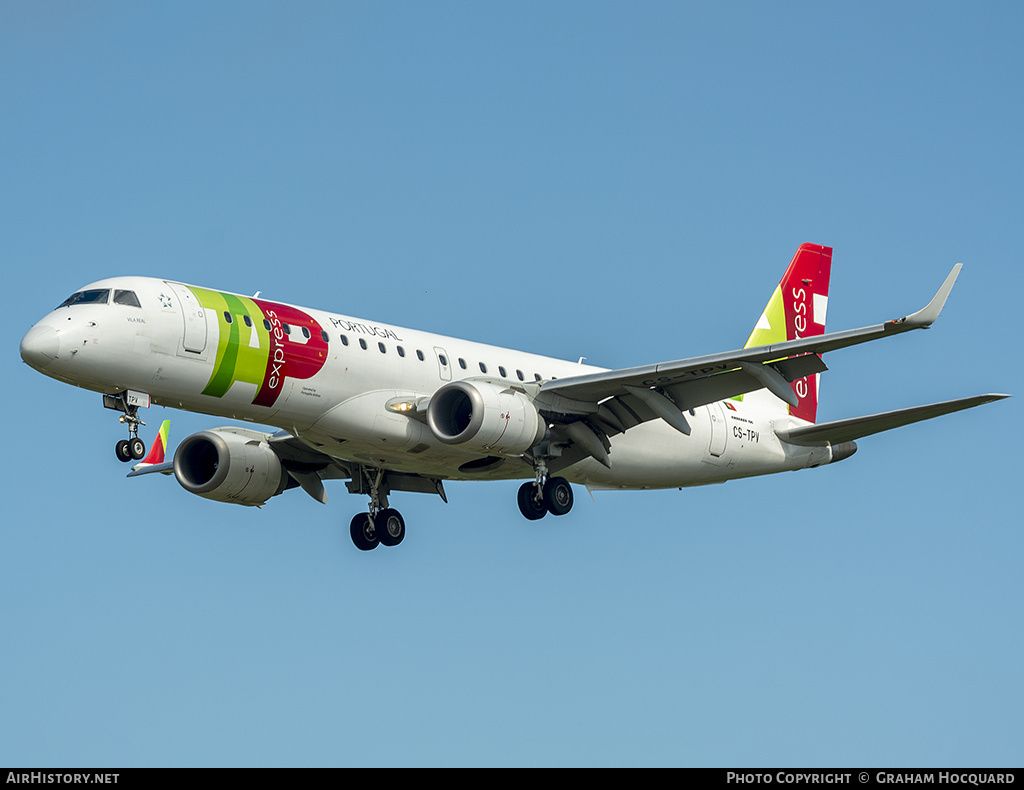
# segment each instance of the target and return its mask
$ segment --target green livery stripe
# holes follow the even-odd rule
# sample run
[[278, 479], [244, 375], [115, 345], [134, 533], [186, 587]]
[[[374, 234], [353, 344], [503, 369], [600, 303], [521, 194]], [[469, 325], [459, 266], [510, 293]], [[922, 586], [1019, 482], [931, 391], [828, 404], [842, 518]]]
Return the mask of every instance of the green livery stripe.
[[[773, 293], [762, 315], [743, 348], [748, 348], [781, 342], [787, 339], [787, 332], [785, 318], [785, 309], [781, 285], [779, 285]], [[734, 396], [733, 400], [742, 401], [743, 395]]]
[[751, 334], [744, 348], [748, 348], [787, 341], [787, 327], [785, 317], [785, 308], [781, 286], [777, 286], [757, 325]]
[[[202, 394], [222, 398], [235, 381], [245, 381], [259, 387], [263, 382], [269, 355], [269, 334], [263, 323], [263, 313], [253, 300], [246, 298], [200, 288], [191, 288], [204, 308], [215, 313], [219, 329], [219, 338], [213, 373]], [[245, 325], [244, 316], [250, 316], [252, 327]], [[252, 344], [255, 336], [256, 346]]]

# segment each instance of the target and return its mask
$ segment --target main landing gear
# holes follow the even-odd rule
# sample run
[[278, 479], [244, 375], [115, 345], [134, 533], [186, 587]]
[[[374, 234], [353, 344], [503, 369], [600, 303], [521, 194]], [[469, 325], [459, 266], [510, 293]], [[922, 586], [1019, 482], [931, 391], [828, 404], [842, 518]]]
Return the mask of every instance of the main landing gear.
[[377, 545], [396, 546], [404, 539], [406, 530], [404, 520], [399, 511], [391, 508], [380, 509], [376, 514], [369, 512], [360, 513], [354, 516], [350, 524], [350, 534], [354, 544], [359, 549], [365, 551], [375, 549]]
[[[360, 466], [347, 485], [351, 493], [369, 494], [370, 502], [368, 511], [356, 514], [350, 521], [350, 536], [355, 547], [363, 551], [370, 551], [379, 545], [396, 546], [404, 540], [406, 532], [405, 520], [399, 512], [389, 506], [388, 499], [389, 488], [384, 470]], [[518, 490], [518, 504], [523, 515], [529, 520], [538, 520], [549, 513], [559, 516], [569, 513], [574, 503], [572, 487], [564, 477], [547, 477], [547, 466], [542, 458], [535, 461], [536, 480], [524, 483]], [[445, 497], [438, 481], [438, 493]]]
[[370, 507], [368, 512], [360, 513], [353, 517], [350, 523], [350, 535], [353, 542], [358, 549], [365, 551], [372, 550], [379, 545], [396, 546], [402, 542], [406, 533], [405, 522], [399, 511], [388, 506], [387, 489], [382, 485], [385, 473], [381, 470], [363, 468], [361, 471], [366, 483], [364, 490], [368, 488], [370, 495]]
[[558, 516], [567, 514], [571, 510], [574, 500], [571, 486], [565, 478], [557, 477], [548, 478], [546, 464], [539, 460], [536, 467], [536, 481], [524, 483], [519, 489], [517, 499], [521, 513], [529, 520], [537, 520], [544, 517], [547, 513]]

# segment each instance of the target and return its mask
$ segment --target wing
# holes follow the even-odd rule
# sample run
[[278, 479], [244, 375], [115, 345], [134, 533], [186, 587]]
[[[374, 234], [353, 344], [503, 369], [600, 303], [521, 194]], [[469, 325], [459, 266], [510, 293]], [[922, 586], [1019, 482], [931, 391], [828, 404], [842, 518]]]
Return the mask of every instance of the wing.
[[134, 477], [149, 474], [158, 473], [166, 475], [173, 475], [173, 461], [168, 461], [157, 464], [151, 464], [147, 465], [137, 464], [127, 473], [126, 477]]
[[557, 465], [563, 468], [590, 454], [608, 465], [608, 438], [649, 420], [661, 418], [685, 435], [691, 432], [684, 412], [694, 408], [764, 388], [790, 405], [797, 405], [791, 382], [827, 370], [821, 355], [835, 350], [929, 327], [938, 317], [963, 265], [956, 263], [931, 301], [919, 311], [876, 325], [796, 339], [699, 357], [544, 382], [537, 396], [538, 408], [563, 424], [557, 427], [576, 448]]
[[[609, 397], [636, 395], [628, 388], [665, 388], [683, 387], [697, 380], [707, 383], [682, 390], [678, 393], [686, 403], [679, 408], [691, 408], [698, 400], [700, 405], [731, 396], [718, 394], [725, 391], [734, 395], [766, 387], [788, 402], [792, 397], [781, 384], [827, 369], [822, 362], [803, 358], [930, 326], [939, 315], [963, 264], [956, 264], [937, 293], [926, 307], [908, 316], [872, 326], [717, 354], [546, 382], [540, 390], [543, 395], [584, 403], [597, 403]], [[738, 374], [733, 384], [710, 385], [709, 379], [729, 373]], [[706, 389], [714, 389], [714, 398], [700, 395]], [[690, 400], [682, 396], [692, 394]]]

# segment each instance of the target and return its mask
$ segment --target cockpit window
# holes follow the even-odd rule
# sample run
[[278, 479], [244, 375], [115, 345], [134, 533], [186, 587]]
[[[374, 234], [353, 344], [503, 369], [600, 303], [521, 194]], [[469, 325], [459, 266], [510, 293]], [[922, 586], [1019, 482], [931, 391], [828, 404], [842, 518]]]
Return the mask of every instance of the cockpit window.
[[142, 308], [135, 292], [127, 290], [114, 290], [113, 304], [115, 304]]
[[64, 301], [58, 308], [65, 307], [77, 304], [107, 304], [110, 294], [110, 289], [95, 289], [78, 292], [74, 294]]

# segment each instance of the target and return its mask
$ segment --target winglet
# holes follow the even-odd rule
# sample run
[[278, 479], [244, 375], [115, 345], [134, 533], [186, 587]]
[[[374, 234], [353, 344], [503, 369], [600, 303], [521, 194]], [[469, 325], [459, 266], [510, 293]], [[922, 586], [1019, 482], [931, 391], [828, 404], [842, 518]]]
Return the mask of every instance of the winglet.
[[938, 291], [926, 307], [904, 318], [895, 320], [892, 324], [902, 324], [909, 328], [927, 328], [937, 319], [950, 293], [962, 267], [962, 263], [956, 263]]

